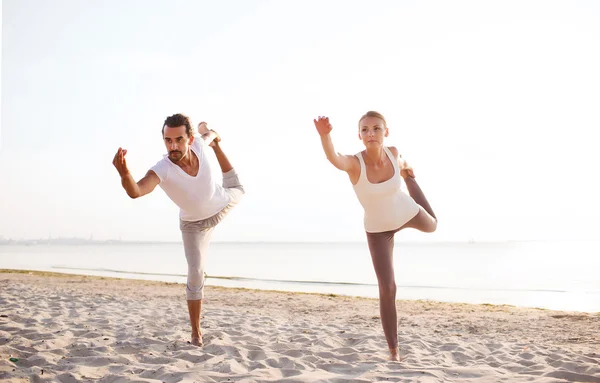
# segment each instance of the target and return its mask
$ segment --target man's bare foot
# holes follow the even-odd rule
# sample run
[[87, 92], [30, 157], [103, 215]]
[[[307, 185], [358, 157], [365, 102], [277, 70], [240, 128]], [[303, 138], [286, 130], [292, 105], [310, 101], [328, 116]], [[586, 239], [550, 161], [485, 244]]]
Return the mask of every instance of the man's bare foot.
[[198, 126], [198, 132], [202, 135], [208, 134], [209, 132], [213, 132], [215, 136], [214, 138], [209, 145], [209, 146], [215, 148], [213, 147], [218, 146], [218, 144], [221, 140], [220, 135], [215, 131], [211, 129], [208, 129], [207, 124], [206, 122], [200, 122]]
[[208, 127], [206, 122], [202, 122], [198, 124], [198, 130], [199, 134], [203, 135], [204, 134], [208, 133], [209, 131]]
[[203, 346], [203, 342], [201, 334], [199, 337], [192, 337], [190, 343], [195, 346], [201, 347]]

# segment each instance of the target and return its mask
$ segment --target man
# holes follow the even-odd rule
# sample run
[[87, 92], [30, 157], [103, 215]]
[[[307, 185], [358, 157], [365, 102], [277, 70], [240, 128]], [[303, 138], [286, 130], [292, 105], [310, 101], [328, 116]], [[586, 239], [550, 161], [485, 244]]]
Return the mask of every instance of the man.
[[[207, 124], [203, 122], [198, 125], [199, 135], [194, 135], [189, 117], [177, 113], [165, 119], [162, 129], [163, 139], [168, 153], [149, 170], [144, 177], [136, 183], [128, 170], [125, 157], [127, 150], [119, 148], [112, 162], [120, 174], [123, 188], [131, 198], [138, 198], [152, 192], [158, 184], [180, 209], [180, 226], [188, 268], [186, 291], [189, 315], [192, 329], [191, 343], [197, 346], [203, 345], [200, 327], [200, 317], [204, 286], [204, 262], [212, 233], [215, 227], [240, 200], [245, 192], [235, 171], [220, 146], [220, 137], [215, 131], [207, 129]], [[222, 186], [214, 180], [205, 151], [207, 146], [213, 149], [223, 174]]]

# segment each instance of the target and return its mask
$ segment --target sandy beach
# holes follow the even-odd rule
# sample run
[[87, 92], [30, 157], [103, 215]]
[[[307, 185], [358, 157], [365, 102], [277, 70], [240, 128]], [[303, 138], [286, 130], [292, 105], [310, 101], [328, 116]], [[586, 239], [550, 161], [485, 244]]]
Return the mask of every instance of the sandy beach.
[[404, 359], [401, 363], [386, 362], [387, 352], [379, 317], [378, 301], [374, 299], [208, 287], [203, 312], [204, 348], [189, 345], [189, 326], [183, 285], [158, 282], [127, 280], [34, 272], [17, 273], [4, 270], [0, 274], [0, 381], [63, 382], [89, 381], [110, 382], [421, 382], [600, 382], [600, 313], [589, 314], [503, 306], [459, 304], [419, 301], [398, 301], [400, 345]]

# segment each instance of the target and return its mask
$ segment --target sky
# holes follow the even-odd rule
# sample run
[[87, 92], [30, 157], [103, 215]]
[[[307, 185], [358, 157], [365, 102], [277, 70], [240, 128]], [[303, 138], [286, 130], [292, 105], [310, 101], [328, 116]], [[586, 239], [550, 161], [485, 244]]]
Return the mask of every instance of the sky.
[[324, 156], [312, 119], [323, 114], [330, 117], [336, 151], [351, 155], [363, 149], [357, 134], [357, 119], [370, 109], [384, 113], [391, 131], [386, 144], [396, 146], [414, 168], [417, 179], [440, 221], [437, 232], [429, 234], [405, 230], [400, 240], [424, 241], [596, 239], [600, 211], [595, 132], [600, 124], [600, 4], [593, 1], [252, 1], [106, 0], [98, 3], [73, 0], [2, 0], [0, 168], [0, 238], [91, 237], [105, 239], [179, 241], [178, 209], [159, 188], [144, 198], [129, 200], [111, 161], [119, 146], [128, 149], [127, 161], [134, 178], [138, 179], [166, 153], [159, 133], [165, 118], [175, 113], [188, 114], [194, 125], [203, 120], [222, 135], [222, 146], [246, 186], [246, 197], [215, 230], [214, 241], [365, 241], [361, 208], [346, 174], [334, 168]]

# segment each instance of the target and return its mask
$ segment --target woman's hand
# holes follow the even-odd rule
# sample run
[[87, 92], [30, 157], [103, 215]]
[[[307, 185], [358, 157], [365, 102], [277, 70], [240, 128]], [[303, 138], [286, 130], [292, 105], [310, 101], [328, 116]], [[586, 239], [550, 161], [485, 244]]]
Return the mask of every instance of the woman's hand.
[[319, 116], [318, 119], [314, 119], [314, 123], [317, 130], [320, 136], [325, 136], [329, 134], [332, 130], [332, 126], [329, 121], [328, 117], [323, 116]]
[[400, 164], [400, 175], [405, 179], [408, 177], [415, 178], [414, 171], [413, 169], [405, 160], [401, 159]]

